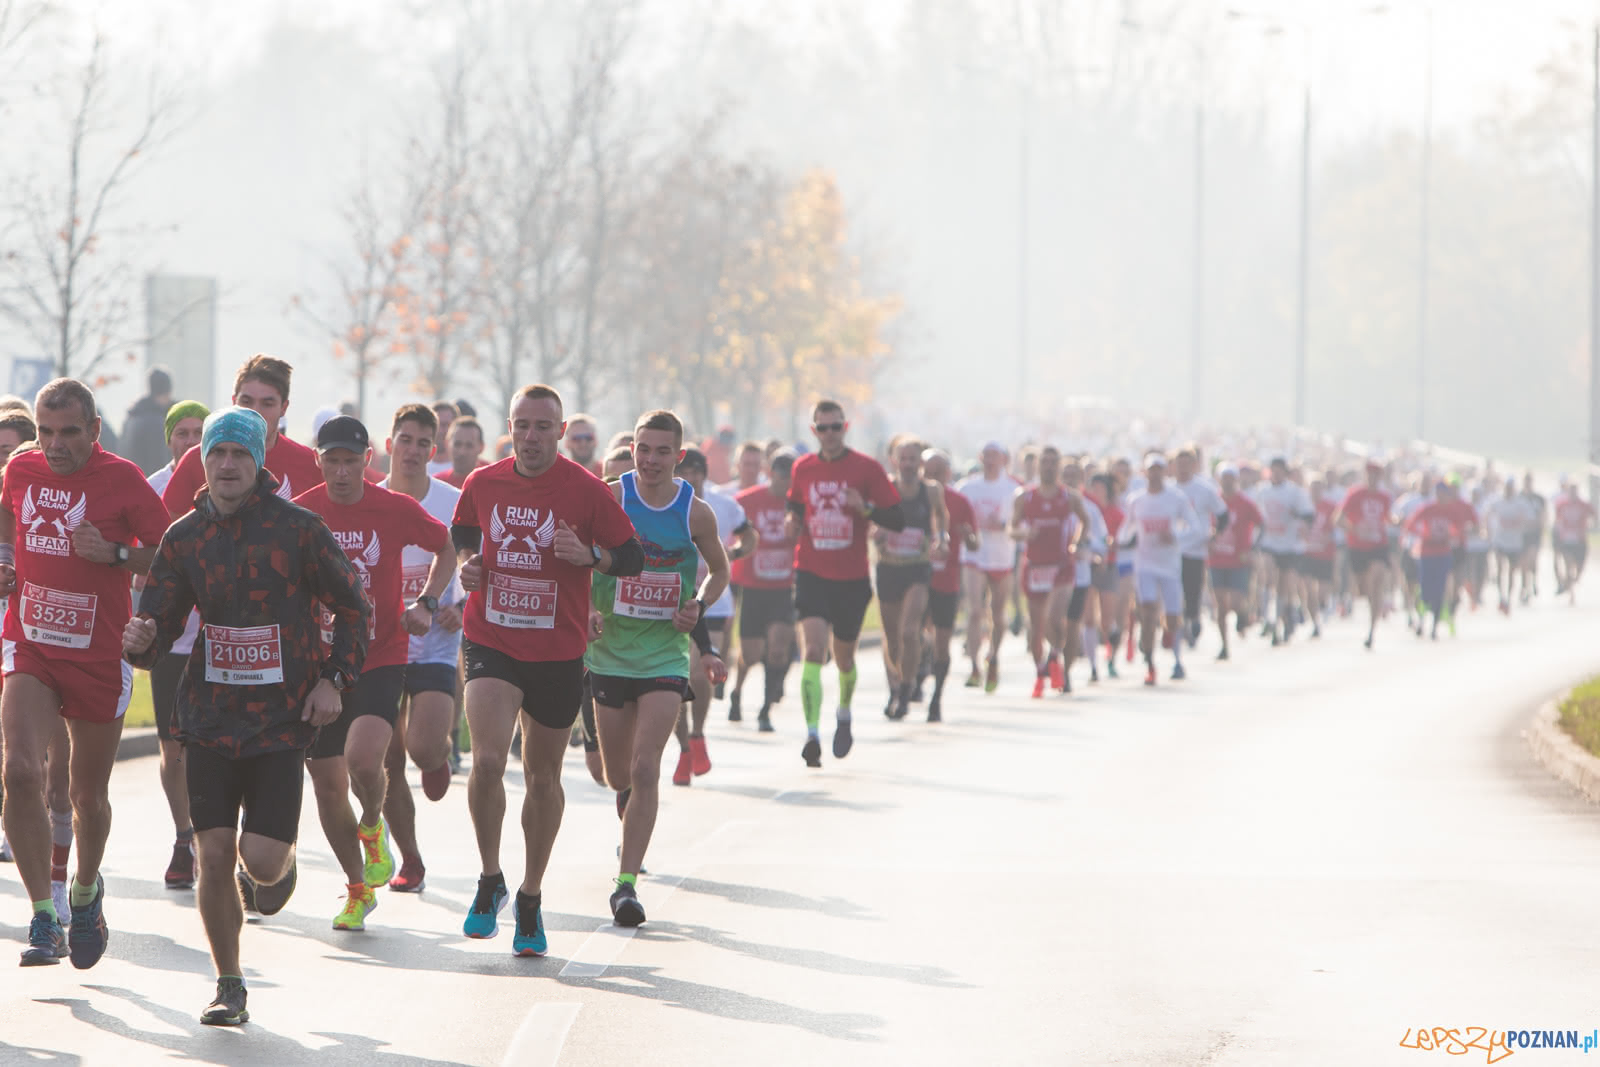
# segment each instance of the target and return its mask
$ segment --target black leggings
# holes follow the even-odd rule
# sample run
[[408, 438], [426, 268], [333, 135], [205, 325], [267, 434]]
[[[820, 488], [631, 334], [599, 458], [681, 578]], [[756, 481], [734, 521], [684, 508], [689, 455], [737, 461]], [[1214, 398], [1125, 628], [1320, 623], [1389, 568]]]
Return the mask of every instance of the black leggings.
[[1184, 608], [1184, 619], [1197, 622], [1200, 616], [1202, 596], [1206, 572], [1206, 560], [1183, 557], [1182, 562], [1181, 579]]

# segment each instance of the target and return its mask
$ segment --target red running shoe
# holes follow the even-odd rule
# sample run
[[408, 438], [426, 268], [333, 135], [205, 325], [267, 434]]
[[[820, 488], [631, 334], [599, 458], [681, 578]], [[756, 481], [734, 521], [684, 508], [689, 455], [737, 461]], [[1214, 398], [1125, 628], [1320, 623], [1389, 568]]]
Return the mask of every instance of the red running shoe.
[[1065, 685], [1064, 673], [1061, 660], [1053, 658], [1049, 662], [1049, 676], [1053, 688], [1059, 691], [1064, 689]]
[[705, 737], [690, 737], [690, 752], [693, 774], [697, 776], [704, 775], [710, 771], [712, 766], [707, 749]]
[[399, 871], [387, 884], [392, 891], [413, 893], [419, 892], [424, 888], [425, 878], [425, 867], [419, 859], [404, 857]]
[[1031, 695], [1033, 699], [1041, 699], [1043, 695], [1046, 682], [1046, 675], [1042, 674], [1037, 674]]
[[680, 756], [672, 780], [674, 785], [681, 786], [687, 786], [691, 784], [692, 776], [692, 756], [688, 749], [680, 750]]
[[449, 761], [447, 760], [436, 770], [422, 772], [421, 782], [423, 793], [429, 801], [438, 801], [444, 797], [449, 788], [453, 774]]
[[1147, 668], [1147, 673], [1143, 684], [1153, 688], [1157, 683], [1155, 667], [1152, 665]]

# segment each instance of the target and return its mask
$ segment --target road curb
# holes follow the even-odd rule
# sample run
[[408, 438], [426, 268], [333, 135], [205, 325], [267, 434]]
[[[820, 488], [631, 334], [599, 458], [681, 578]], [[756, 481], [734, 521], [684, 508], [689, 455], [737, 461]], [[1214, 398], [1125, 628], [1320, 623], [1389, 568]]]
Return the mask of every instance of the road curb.
[[159, 753], [159, 737], [155, 727], [124, 729], [119, 745], [116, 758], [119, 761], [153, 755]]
[[1600, 759], [1586, 751], [1561, 728], [1557, 700], [1552, 698], [1539, 706], [1524, 733], [1536, 758], [1551, 774], [1573, 786], [1592, 803], [1600, 804]]

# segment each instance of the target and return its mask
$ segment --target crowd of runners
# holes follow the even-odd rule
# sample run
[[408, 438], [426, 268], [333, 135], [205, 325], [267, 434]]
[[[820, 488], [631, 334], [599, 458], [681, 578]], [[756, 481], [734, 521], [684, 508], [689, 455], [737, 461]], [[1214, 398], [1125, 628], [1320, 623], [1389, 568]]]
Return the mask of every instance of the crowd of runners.
[[[563, 813], [562, 767], [569, 745], [583, 745], [589, 774], [614, 792], [621, 826], [609, 911], [621, 927], [646, 921], [638, 883], [660, 808], [661, 761], [677, 738], [676, 786], [712, 771], [704, 729], [714, 701], [725, 700], [727, 718], [772, 733], [798, 664], [800, 759], [824, 766], [824, 707], [835, 709], [826, 751], [837, 761], [850, 755], [860, 636], [875, 598], [888, 719], [942, 721], [960, 621], [965, 689], [996, 692], [1006, 638], [1024, 639], [1034, 672], [1017, 685], [1037, 699], [1118, 678], [1118, 664], [1139, 664], [1146, 687], [1184, 679], [1186, 650], [1228, 661], [1235, 641], [1319, 638], [1330, 618], [1365, 613], [1367, 649], [1390, 614], [1431, 639], [1486, 602], [1507, 615], [1537, 594], [1548, 540], [1556, 595], [1573, 597], [1596, 513], [1571, 484], [1547, 502], [1532, 481], [1344, 451], [1210, 456], [1193, 442], [1143, 452], [986, 444], [969, 467], [934, 443], [901, 433], [876, 456], [851, 448], [848, 412], [830, 399], [814, 404], [808, 441], [686, 444], [685, 425], [671, 410], [646, 411], [602, 448], [595, 419], [567, 412], [556, 390], [533, 384], [515, 394], [491, 462], [484, 422], [456, 403], [408, 404], [372, 425], [348, 414], [319, 413], [311, 446], [285, 435], [292, 368], [261, 355], [239, 368], [228, 407], [181, 400], [165, 414], [171, 462], [151, 475], [100, 447], [96, 397], [82, 382], [60, 378], [27, 403], [0, 401], [0, 595], [4, 595], [3, 858], [12, 861], [33, 905], [23, 965], [94, 966], [109, 943], [101, 862], [110, 830], [109, 781], [137, 668], [148, 671], [161, 748], [160, 774], [176, 836], [164, 883], [194, 892], [219, 979], [203, 1022], [234, 1026], [249, 1018], [239, 948], [244, 914], [280, 911], [297, 886], [296, 846], [307, 770], [322, 830], [346, 882], [334, 929], [362, 931], [383, 890], [416, 893], [427, 879], [407, 765], [430, 802], [448, 795], [468, 738], [467, 807], [482, 866], [463, 936], [493, 938], [510, 903], [513, 954], [545, 954], [541, 887]], [[500, 864], [507, 762], [521, 739], [523, 868], [508, 879]]]

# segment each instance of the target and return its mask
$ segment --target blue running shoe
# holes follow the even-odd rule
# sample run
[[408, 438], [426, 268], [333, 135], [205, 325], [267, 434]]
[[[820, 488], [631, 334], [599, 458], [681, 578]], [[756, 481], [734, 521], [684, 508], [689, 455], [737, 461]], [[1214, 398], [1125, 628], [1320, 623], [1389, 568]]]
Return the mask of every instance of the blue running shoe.
[[487, 939], [495, 937], [498, 932], [497, 916], [507, 902], [508, 894], [503, 874], [480, 876], [477, 893], [463, 927], [464, 936], [477, 939]]
[[513, 953], [518, 956], [544, 956], [548, 950], [548, 943], [542, 921], [541, 896], [530, 897], [518, 890], [515, 902], [515, 932], [513, 942]]
[[69, 942], [71, 963], [78, 969], [92, 968], [104, 954], [109, 938], [109, 932], [103, 914], [104, 883], [102, 875], [97, 875], [94, 898], [84, 907], [72, 906]]
[[29, 931], [29, 947], [22, 952], [20, 966], [57, 965], [61, 957], [68, 955], [68, 944], [66, 931], [56, 918], [46, 913], [34, 912]]
[[1175, 664], [1170, 678], [1175, 681], [1186, 679], [1186, 673], [1181, 663]]

